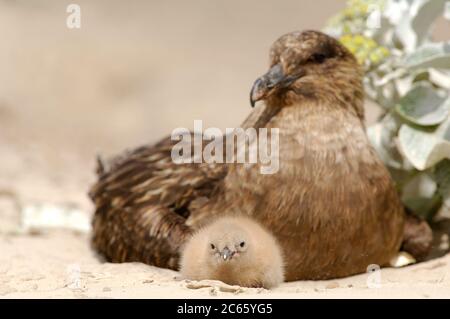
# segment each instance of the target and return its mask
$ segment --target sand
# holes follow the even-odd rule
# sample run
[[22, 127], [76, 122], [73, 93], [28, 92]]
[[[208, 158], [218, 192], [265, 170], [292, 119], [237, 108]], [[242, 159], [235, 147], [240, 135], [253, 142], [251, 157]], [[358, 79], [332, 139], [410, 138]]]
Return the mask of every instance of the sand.
[[[181, 279], [179, 273], [138, 263], [124, 264], [105, 263], [89, 246], [89, 223], [93, 208], [86, 194], [95, 177], [94, 172], [96, 153], [109, 155], [128, 147], [154, 141], [178, 127], [191, 127], [195, 119], [203, 119], [206, 127], [235, 127], [250, 111], [247, 94], [252, 83], [266, 69], [268, 45], [278, 36], [294, 29], [318, 28], [345, 3], [332, 0], [303, 1], [293, 0], [278, 1], [236, 0], [215, 2], [200, 0], [187, 5], [177, 1], [133, 1], [133, 6], [121, 1], [77, 1], [82, 7], [82, 29], [77, 31], [65, 29], [66, 5], [71, 2], [45, 0], [37, 1], [0, 1], [0, 147], [0, 298], [194, 298], [201, 297], [242, 298], [433, 298], [450, 297], [450, 255], [446, 255], [450, 228], [443, 225], [436, 235], [435, 258], [423, 263], [399, 269], [382, 268], [379, 288], [373, 288], [373, 274], [363, 274], [339, 280], [290, 282], [272, 290], [232, 287], [216, 282], [189, 282]], [[370, 109], [369, 122], [374, 120], [376, 112]]]
[[137, 263], [114, 264], [101, 262], [89, 247], [88, 236], [60, 230], [38, 235], [16, 236], [0, 236], [0, 298], [450, 298], [450, 255], [419, 264], [400, 269], [385, 268], [380, 271], [380, 287], [376, 288], [369, 274], [363, 274], [343, 279], [324, 281], [302, 281], [285, 283], [274, 289], [270, 290], [229, 286], [219, 282], [204, 281], [194, 282], [183, 280], [177, 272]]

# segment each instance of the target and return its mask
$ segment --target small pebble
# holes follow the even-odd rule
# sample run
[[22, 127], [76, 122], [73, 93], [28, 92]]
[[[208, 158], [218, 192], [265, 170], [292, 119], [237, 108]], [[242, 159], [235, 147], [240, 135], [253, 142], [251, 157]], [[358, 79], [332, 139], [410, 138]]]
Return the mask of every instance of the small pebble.
[[217, 296], [217, 289], [215, 289], [214, 287], [209, 290], [209, 294], [212, 296]]
[[339, 288], [340, 286], [338, 282], [333, 282], [329, 283], [326, 287], [328, 289], [332, 289]]

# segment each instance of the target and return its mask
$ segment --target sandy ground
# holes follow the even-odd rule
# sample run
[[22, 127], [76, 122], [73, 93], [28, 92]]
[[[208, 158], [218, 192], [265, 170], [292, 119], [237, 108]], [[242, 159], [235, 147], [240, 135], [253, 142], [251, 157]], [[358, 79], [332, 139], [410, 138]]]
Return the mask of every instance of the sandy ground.
[[372, 285], [371, 274], [364, 274], [343, 279], [326, 281], [308, 281], [285, 283], [273, 290], [243, 288], [225, 285], [218, 282], [191, 282], [182, 280], [177, 272], [158, 268], [138, 263], [114, 264], [100, 262], [89, 247], [88, 236], [76, 234], [66, 231], [54, 231], [44, 234], [29, 236], [1, 236], [0, 241], [0, 298], [189, 298], [208, 298], [212, 297], [231, 298], [443, 298], [450, 298], [450, 255], [401, 269], [383, 269], [379, 272], [381, 287], [377, 288]]
[[[128, 147], [155, 140], [177, 127], [192, 127], [194, 119], [203, 119], [206, 126], [235, 127], [250, 110], [248, 103], [248, 92], [251, 84], [266, 68], [268, 46], [278, 36], [293, 29], [321, 28], [328, 17], [344, 5], [343, 1], [328, 0], [304, 1], [291, 0], [279, 1], [236, 0], [220, 1], [199, 0], [185, 4], [180, 1], [76, 1], [82, 7], [82, 29], [76, 31], [65, 28], [66, 6], [72, 2], [43, 0], [38, 2], [0, 0], [0, 146], [0, 298], [83, 298], [222, 297], [226, 298], [247, 297], [323, 298], [348, 297], [410, 297], [415, 298], [450, 297], [450, 255], [446, 255], [450, 228], [442, 226], [436, 237], [435, 258], [427, 262], [400, 269], [382, 269], [380, 288], [368, 288], [372, 275], [364, 274], [341, 280], [287, 283], [273, 290], [247, 289], [208, 282], [199, 283], [182, 281], [177, 273], [140, 264], [106, 264], [90, 249], [88, 228], [92, 206], [86, 195], [89, 186], [94, 180], [94, 158], [98, 152], [108, 155]], [[56, 222], [53, 228], [42, 227], [36, 213], [53, 212], [43, 220]], [[372, 122], [375, 115], [372, 109], [369, 116]]]

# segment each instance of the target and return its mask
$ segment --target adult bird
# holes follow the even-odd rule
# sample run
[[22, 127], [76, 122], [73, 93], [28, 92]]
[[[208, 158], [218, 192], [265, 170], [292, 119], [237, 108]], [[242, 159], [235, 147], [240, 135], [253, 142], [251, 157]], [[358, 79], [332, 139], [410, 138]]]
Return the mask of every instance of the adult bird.
[[286, 258], [286, 280], [336, 278], [364, 272], [370, 264], [386, 265], [401, 247], [405, 218], [405, 213], [389, 173], [371, 146], [365, 133], [363, 101], [362, 72], [353, 55], [335, 39], [316, 31], [286, 33], [275, 42], [270, 51], [270, 67], [266, 74], [257, 79], [251, 91], [251, 105], [261, 100], [265, 103], [256, 107], [242, 126], [258, 128], [279, 128], [279, 171], [274, 174], [260, 174], [260, 164], [175, 164], [170, 157], [174, 142], [167, 138], [152, 146], [145, 146], [127, 153], [107, 164], [99, 162], [98, 180], [89, 193], [96, 207], [93, 223], [93, 246], [111, 262], [138, 261], [162, 267], [177, 269], [180, 249], [192, 232], [218, 215], [227, 213], [250, 215], [268, 228], [276, 236]]

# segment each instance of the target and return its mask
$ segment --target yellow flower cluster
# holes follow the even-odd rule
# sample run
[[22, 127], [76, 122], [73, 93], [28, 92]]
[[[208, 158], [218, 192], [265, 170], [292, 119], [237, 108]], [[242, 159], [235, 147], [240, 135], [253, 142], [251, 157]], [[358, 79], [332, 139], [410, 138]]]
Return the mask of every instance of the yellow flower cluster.
[[332, 26], [341, 26], [341, 30], [343, 34], [361, 32], [365, 27], [366, 20], [374, 8], [379, 8], [379, 10], [382, 10], [385, 4], [385, 0], [348, 0], [346, 8], [345, 8], [335, 16], [331, 18], [327, 25]]
[[[349, 0], [347, 3], [347, 7], [341, 12], [342, 16], [342, 18], [352, 20], [350, 19], [361, 18], [365, 18], [368, 14], [369, 6], [370, 2], [366, 0]], [[370, 1], [373, 2], [379, 2], [377, 1]]]
[[369, 67], [377, 65], [390, 55], [390, 51], [386, 47], [378, 45], [378, 43], [372, 39], [361, 35], [353, 35], [347, 34], [340, 37], [341, 43], [348, 48], [350, 52], [354, 54], [360, 64]]

